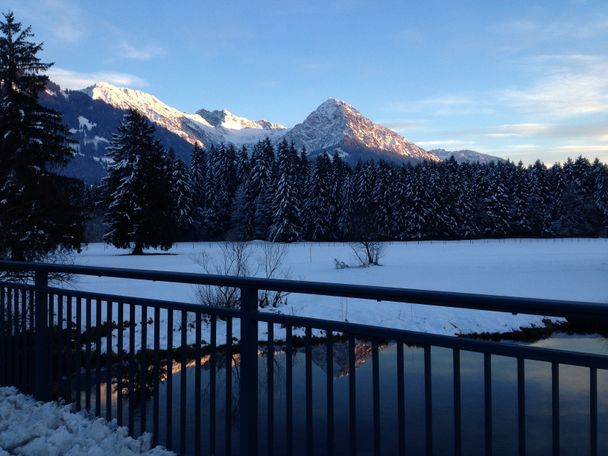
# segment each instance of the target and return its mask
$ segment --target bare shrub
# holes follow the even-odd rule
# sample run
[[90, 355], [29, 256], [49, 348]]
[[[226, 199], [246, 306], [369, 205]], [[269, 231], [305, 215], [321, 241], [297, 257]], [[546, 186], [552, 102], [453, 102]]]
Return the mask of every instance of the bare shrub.
[[[269, 279], [278, 278], [288, 278], [290, 274], [283, 266], [284, 261], [287, 251], [287, 246], [281, 243], [267, 242], [262, 245], [262, 251], [257, 260], [257, 265], [261, 273], [262, 277]], [[288, 293], [266, 290], [260, 290], [259, 295], [259, 307], [276, 307], [287, 302], [286, 297]]]
[[377, 241], [362, 240], [357, 242], [351, 243], [350, 246], [360, 266], [365, 267], [373, 265], [379, 265], [380, 258], [383, 256], [384, 251], [384, 247], [382, 243]]
[[[288, 278], [289, 272], [283, 266], [287, 248], [285, 244], [271, 243], [265, 243], [261, 244], [260, 254], [253, 258], [251, 244], [247, 242], [229, 241], [220, 244], [220, 254], [217, 258], [204, 251], [197, 256], [195, 260], [207, 274], [224, 275], [235, 277], [256, 276], [267, 278]], [[230, 308], [238, 308], [240, 304], [240, 289], [231, 287], [199, 286], [197, 290], [198, 301], [203, 304], [215, 307]], [[267, 290], [259, 290], [259, 307], [275, 307], [286, 303], [286, 293]]]
[[[237, 277], [251, 276], [252, 274], [250, 263], [251, 255], [251, 250], [249, 244], [245, 242], [224, 242], [219, 245], [221, 253], [219, 258], [213, 258], [209, 253], [204, 251], [198, 254], [195, 260], [207, 274], [222, 275]], [[197, 286], [197, 296], [202, 304], [214, 307], [231, 308], [238, 308], [240, 303], [240, 292], [239, 288], [229, 287], [207, 286]]]

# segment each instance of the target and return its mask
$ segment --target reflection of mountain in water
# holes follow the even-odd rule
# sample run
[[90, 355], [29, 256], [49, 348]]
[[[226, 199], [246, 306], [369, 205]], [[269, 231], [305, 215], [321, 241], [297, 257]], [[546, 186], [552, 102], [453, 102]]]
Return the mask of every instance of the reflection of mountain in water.
[[[343, 377], [349, 374], [349, 349], [348, 342], [344, 341], [338, 341], [333, 343], [333, 373], [335, 378]], [[237, 367], [240, 363], [240, 354], [233, 352], [239, 347], [233, 347], [233, 351], [229, 359], [222, 346], [218, 348], [215, 357], [215, 367], [216, 371], [226, 368], [229, 361], [232, 367]], [[311, 354], [312, 362], [320, 368], [323, 372], [327, 373], [327, 349], [326, 344], [317, 344], [312, 346]], [[355, 343], [355, 367], [359, 367], [372, 357], [372, 346], [371, 342], [362, 342], [360, 341]], [[202, 356], [200, 363], [202, 370], [209, 370], [211, 367], [211, 355], [208, 353]], [[181, 360], [173, 358], [172, 363], [172, 373], [175, 374], [181, 372]], [[300, 347], [292, 349], [292, 357], [305, 357], [305, 349]], [[280, 345], [275, 345], [274, 350], [274, 356], [285, 356], [285, 347]], [[258, 351], [258, 356], [265, 358], [268, 356], [268, 350], [265, 346]], [[196, 361], [193, 359], [187, 359], [186, 368], [191, 368], [195, 367]], [[387, 343], [378, 344], [380, 352], [388, 347]], [[284, 362], [275, 367], [278, 369], [284, 368]], [[164, 375], [161, 380], [166, 380]]]
[[[347, 342], [337, 342], [333, 344], [333, 373], [335, 378], [343, 377], [349, 374], [349, 348]], [[372, 346], [371, 342], [357, 342], [354, 349], [355, 355], [355, 367], [359, 367], [372, 357]], [[325, 345], [318, 345], [313, 347], [312, 352], [312, 359], [314, 363], [320, 367], [323, 372], [327, 372], [327, 353]], [[378, 344], [379, 350], [382, 350], [388, 347], [388, 343]]]

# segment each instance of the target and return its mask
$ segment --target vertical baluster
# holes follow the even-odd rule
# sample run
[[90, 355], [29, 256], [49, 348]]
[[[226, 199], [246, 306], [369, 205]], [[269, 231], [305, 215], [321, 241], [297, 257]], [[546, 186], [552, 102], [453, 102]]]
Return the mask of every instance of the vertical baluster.
[[173, 310], [168, 308], [167, 313], [167, 356], [166, 365], [167, 369], [166, 406], [166, 445], [168, 449], [172, 449], [173, 435], [172, 437], [173, 429], [173, 408], [172, 393], [173, 395], [172, 387], [173, 383], [172, 379], [173, 333]]
[[180, 453], [185, 455], [186, 449], [186, 408], [187, 368], [186, 370], [187, 362], [186, 356], [187, 344], [187, 312], [183, 309], [181, 312], [181, 344], [180, 351], [181, 355], [180, 380]]
[[66, 294], [66, 357], [65, 355], [67, 380], [66, 389], [66, 393], [65, 397], [68, 402], [72, 402], [72, 391], [73, 363], [73, 319], [72, 296]]
[[379, 371], [379, 359], [378, 342], [374, 339], [372, 342], [372, 374], [373, 382], [372, 380], [373, 394], [373, 422], [374, 434], [373, 439], [374, 453], [376, 456], [380, 456], [381, 452], [381, 440], [380, 431], [381, 427], [380, 418], [380, 395], [379, 390], [380, 386]]
[[21, 303], [21, 344], [22, 358], [21, 362], [22, 376], [22, 387], [24, 388], [22, 391], [27, 393], [29, 389], [28, 366], [29, 363], [27, 323], [27, 313], [26, 294], [26, 290], [22, 288], [20, 301]]
[[355, 339], [353, 335], [350, 335], [348, 341], [349, 365], [349, 419], [350, 441], [350, 454], [354, 456], [357, 454], [357, 423], [356, 400], [356, 372], [355, 368], [356, 364], [355, 351]]
[[7, 288], [7, 335], [8, 339], [7, 350], [7, 385], [15, 384], [15, 373], [14, 366], [15, 358], [14, 353], [15, 349], [13, 329], [13, 313], [12, 296], [12, 292], [11, 288]]
[[327, 452], [328, 456], [332, 456], [334, 453], [334, 401], [333, 378], [334, 373], [333, 368], [333, 335], [331, 330], [326, 330], [326, 361], [327, 367], [326, 371], [327, 411]]
[[[53, 391], [52, 385], [54, 380], [53, 347], [53, 320], [52, 322], [53, 297], [52, 293], [47, 292], [47, 299], [46, 316], [45, 316], [47, 323], [47, 339], [46, 337], [47, 346], [45, 352], [45, 358], [47, 359], [48, 369], [46, 379], [47, 388], [49, 392], [49, 398], [51, 398]], [[12, 305], [12, 298], [11, 289], [9, 289], [9, 293], [10, 305]]]
[[2, 285], [0, 288], [0, 385], [8, 384], [8, 380], [7, 375], [8, 371], [7, 354], [7, 346], [8, 340], [6, 327], [5, 304], [5, 289]]
[[232, 455], [232, 350], [232, 318], [228, 317], [226, 321], [226, 362], [225, 366], [226, 372], [226, 397], [225, 430], [225, 455]]
[[210, 358], [209, 362], [210, 376], [210, 410], [209, 414], [210, 420], [209, 426], [210, 432], [210, 454], [216, 454], [216, 399], [216, 376], [217, 352], [216, 348], [217, 336], [217, 316], [212, 314], [210, 322], [210, 328], [211, 332], [210, 339]]
[[267, 365], [267, 391], [268, 389], [267, 398], [267, 422], [268, 444], [268, 449], [267, 454], [270, 456], [274, 456], [274, 327], [273, 323], [268, 322], [267, 327], [268, 336]]
[[15, 384], [20, 386], [21, 380], [21, 372], [20, 368], [21, 360], [21, 352], [20, 329], [19, 321], [20, 317], [19, 302], [19, 295], [17, 289], [13, 288], [12, 291], [13, 316], [14, 336], [15, 345], [14, 352], [14, 363], [13, 370], [15, 378]]
[[128, 356], [129, 364], [128, 379], [129, 377], [128, 400], [128, 426], [130, 435], [135, 435], [135, 420], [134, 422], [135, 414], [136, 392], [135, 388], [136, 362], [135, 354], [136, 350], [135, 345], [135, 335], [136, 325], [135, 304], [131, 303], [129, 305], [129, 352]]
[[35, 295], [34, 290], [29, 290], [29, 317], [30, 339], [30, 375], [30, 379], [31, 391], [32, 395], [35, 391], [35, 383], [36, 379], [35, 370], [36, 355], [35, 350], [36, 339], [35, 330]]
[[313, 399], [312, 376], [312, 330], [310, 327], [306, 327], [305, 332], [305, 373], [306, 381], [305, 385], [306, 393], [306, 450], [308, 455], [313, 455]]
[[492, 391], [491, 354], [485, 352], [484, 357], [484, 392], [485, 400], [484, 398], [485, 412], [484, 411], [485, 419], [485, 452], [486, 456], [491, 456], [493, 448], [492, 442], [493, 430], [492, 401]]
[[13, 371], [15, 379], [14, 383], [18, 388], [22, 388], [21, 383], [22, 382], [21, 375], [21, 348], [22, 344], [21, 341], [20, 324], [19, 322], [20, 318], [19, 295], [17, 289], [13, 288], [12, 290], [13, 316], [13, 327], [15, 344], [14, 347], [14, 360]]
[[95, 401], [95, 416], [101, 416], [101, 384], [102, 380], [101, 371], [101, 331], [103, 322], [102, 313], [102, 305], [101, 301], [98, 297], [96, 300], [96, 319], [95, 330], [96, 360], [95, 364], [96, 376], [95, 382], [96, 386]]
[[247, 454], [251, 456], [257, 456], [258, 452], [258, 341], [258, 289], [244, 287], [240, 289], [241, 340], [239, 345], [241, 356], [241, 375], [239, 385], [239, 394], [240, 398], [242, 422], [240, 440], [240, 448], [241, 454]]
[[425, 421], [426, 441], [426, 454], [429, 456], [433, 455], [433, 428], [432, 393], [431, 349], [431, 346], [424, 346], [424, 360], [425, 404], [425, 415], [426, 423]]
[[20, 386], [21, 380], [21, 369], [20, 371], [21, 357], [20, 325], [19, 322], [20, 317], [19, 302], [19, 295], [17, 289], [13, 288], [12, 291], [13, 318], [14, 334], [14, 365], [13, 369], [15, 378], [15, 384]]
[[401, 456], [405, 456], [405, 384], [404, 361], [404, 348], [402, 342], [397, 342], [397, 386], [398, 430], [398, 454]]
[[201, 414], [202, 410], [201, 403], [201, 360], [202, 354], [201, 350], [202, 340], [201, 334], [202, 330], [202, 317], [201, 313], [197, 311], [196, 314], [196, 324], [195, 347], [195, 386], [194, 425], [195, 429], [194, 436], [194, 447], [195, 449], [194, 454], [199, 455], [201, 454]]
[[552, 429], [553, 451], [553, 456], [559, 456], [560, 452], [560, 409], [559, 386], [559, 364], [553, 361], [552, 366]]
[[[153, 381], [154, 387], [153, 396], [153, 443], [157, 446], [159, 437], [159, 420], [160, 398], [159, 389], [161, 372], [160, 363], [160, 314], [161, 316], [160, 307], [156, 306], [154, 309], [154, 375]], [[199, 452], [195, 454], [201, 454]]]
[[597, 456], [598, 444], [598, 417], [597, 394], [597, 368], [593, 367], [590, 370], [590, 454], [593, 456]]
[[112, 416], [112, 383], [113, 353], [113, 322], [112, 318], [113, 312], [113, 302], [107, 299], [106, 304], [106, 370], [106, 419], [111, 422]]
[[293, 339], [293, 326], [286, 326], [286, 347], [285, 351], [286, 363], [286, 421], [285, 419], [286, 427], [286, 454], [292, 454], [293, 450]]
[[90, 298], [86, 298], [85, 319], [85, 331], [86, 337], [85, 360], [86, 367], [85, 378], [85, 408], [87, 411], [91, 411], [91, 345], [92, 341], [91, 326], [91, 307], [92, 303]]
[[140, 390], [140, 433], [142, 434], [146, 432], [147, 422], [147, 405], [148, 383], [148, 360], [147, 339], [148, 335], [147, 332], [148, 328], [147, 315], [148, 314], [146, 305], [141, 305], [141, 316], [140, 320], [141, 324], [141, 331], [140, 368], [141, 383]]
[[526, 456], [526, 415], [525, 408], [526, 410], [525, 401], [525, 362], [523, 358], [517, 358], [518, 406], [518, 448], [520, 456]]
[[460, 351], [459, 349], [453, 349], [453, 390], [454, 412], [454, 452], [456, 456], [460, 456], [462, 452], [462, 434], [461, 399], [461, 374]]
[[124, 356], [124, 342], [123, 338], [124, 332], [124, 302], [118, 302], [117, 329], [117, 404], [117, 421], [119, 426], [123, 426], [123, 392], [124, 384], [123, 380], [124, 374], [123, 370]]
[[82, 408], [82, 387], [81, 383], [82, 369], [82, 298], [78, 297], [76, 300], [76, 358], [75, 366], [76, 380], [76, 411], [80, 411]]
[[56, 336], [57, 344], [55, 353], [57, 357], [57, 377], [58, 381], [57, 390], [58, 396], [64, 391], [63, 387], [64, 375], [63, 363], [64, 351], [63, 317], [63, 295], [58, 294], [56, 295], [57, 317]]

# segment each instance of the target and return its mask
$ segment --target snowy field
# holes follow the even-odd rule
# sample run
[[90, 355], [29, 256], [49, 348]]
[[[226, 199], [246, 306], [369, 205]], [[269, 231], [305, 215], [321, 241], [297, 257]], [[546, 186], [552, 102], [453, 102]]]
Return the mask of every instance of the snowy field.
[[128, 436], [127, 427], [118, 427], [114, 424], [110, 424], [101, 418], [89, 418], [83, 413], [72, 413], [70, 405], [61, 405], [55, 402], [42, 403], [20, 393], [13, 387], [1, 387], [0, 392], [0, 456], [16, 454], [26, 456], [51, 456], [68, 454], [74, 456], [94, 456], [117, 455], [126, 456], [143, 454], [151, 456], [169, 456], [175, 454], [158, 447], [150, 449], [151, 435], [147, 434], [137, 439]]
[[[354, 254], [348, 244], [299, 243], [286, 245], [281, 275], [292, 279], [502, 295], [600, 302], [608, 302], [608, 240], [600, 239], [504, 240], [409, 242], [385, 244], [380, 267], [336, 269], [334, 258], [355, 265]], [[449, 335], [488, 331], [508, 331], [541, 324], [542, 317], [396, 303], [290, 294], [286, 305], [274, 310], [283, 313], [430, 332]], [[76, 263], [86, 265], [189, 272], [204, 272], [200, 264], [200, 253], [205, 252], [211, 269], [222, 260], [220, 245], [216, 243], [180, 243], [166, 254], [158, 255], [133, 256], [103, 244], [91, 244], [75, 259]], [[195, 286], [108, 278], [78, 277], [70, 286], [78, 289], [116, 294], [189, 302], [198, 302]], [[252, 269], [261, 261], [264, 243], [255, 241], [250, 247], [250, 261]], [[260, 326], [260, 339], [265, 339], [265, 329]], [[218, 343], [221, 343], [222, 328], [218, 327]], [[238, 322], [235, 321], [234, 333], [238, 336]], [[180, 327], [176, 317], [174, 332]], [[276, 337], [282, 337], [278, 327]], [[192, 333], [188, 341], [195, 340]]]

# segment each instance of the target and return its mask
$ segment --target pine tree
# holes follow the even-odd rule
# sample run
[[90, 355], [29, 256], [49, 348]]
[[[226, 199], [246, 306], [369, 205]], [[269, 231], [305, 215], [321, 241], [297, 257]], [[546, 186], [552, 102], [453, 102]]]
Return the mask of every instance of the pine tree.
[[341, 240], [341, 233], [347, 228], [343, 225], [345, 213], [349, 210], [347, 201], [349, 176], [350, 170], [348, 165], [338, 153], [335, 151], [332, 157], [331, 181], [331, 199], [330, 214], [331, 218], [330, 227], [330, 240]]
[[222, 238], [228, 231], [232, 210], [232, 206], [235, 188], [236, 178], [236, 170], [233, 156], [228, 154], [227, 150], [222, 144], [219, 148], [214, 146], [211, 147], [209, 153], [209, 160], [208, 179], [206, 188], [207, 194], [206, 198], [207, 202], [205, 214], [205, 230], [208, 237], [214, 239]]
[[196, 240], [202, 239], [202, 233], [204, 226], [204, 215], [206, 207], [206, 190], [208, 175], [208, 160], [207, 153], [197, 144], [194, 148], [192, 155], [190, 169], [190, 179], [192, 191], [193, 215], [194, 236]]
[[193, 191], [188, 169], [185, 163], [181, 159], [176, 159], [174, 151], [170, 148], [168, 158], [171, 171], [171, 193], [174, 199], [175, 217], [179, 229], [183, 232], [188, 232], [193, 223], [194, 208]]
[[594, 186], [593, 199], [600, 214], [600, 227], [599, 231], [601, 235], [606, 236], [608, 228], [608, 167], [600, 162], [597, 158], [592, 165], [592, 172], [591, 170]]
[[112, 160], [103, 183], [104, 187], [105, 203], [107, 207], [106, 218], [110, 228], [104, 236], [105, 240], [120, 248], [133, 248], [132, 254], [143, 254], [143, 249], [149, 247], [169, 249], [175, 241], [177, 227], [175, 217], [175, 204], [171, 191], [171, 165], [160, 143], [153, 138], [154, 127], [150, 125], [142, 115], [132, 109], [126, 115], [107, 150], [107, 157]]
[[70, 250], [79, 248], [83, 238], [84, 220], [82, 203], [83, 185], [78, 181], [57, 175], [53, 170], [65, 165], [74, 156], [66, 128], [62, 125], [60, 114], [39, 104], [37, 95], [45, 89], [49, 79], [44, 73], [51, 65], [40, 61], [37, 55], [42, 49], [42, 45], [29, 41], [33, 36], [30, 26], [24, 29], [15, 19], [13, 12], [3, 14], [4, 21], [0, 22], [0, 257], [9, 257], [14, 260], [35, 260], [58, 249]]
[[249, 226], [253, 225], [254, 231], [253, 236], [258, 239], [267, 239], [270, 226], [272, 222], [272, 205], [275, 189], [275, 156], [273, 147], [269, 140], [260, 141], [254, 148], [253, 159], [253, 165], [249, 182], [247, 202], [248, 207], [247, 214]]
[[269, 235], [269, 240], [275, 242], [293, 242], [301, 239], [303, 230], [300, 209], [300, 196], [298, 193], [298, 155], [293, 145], [288, 146], [285, 140], [279, 145], [277, 156], [278, 158], [278, 181], [276, 190], [273, 201], [273, 211], [272, 224]]
[[331, 223], [332, 209], [332, 203], [331, 199], [332, 191], [332, 168], [331, 161], [326, 153], [321, 153], [315, 159], [312, 168], [310, 179], [310, 190], [304, 219], [307, 221], [307, 234], [310, 240], [319, 241], [325, 241], [330, 239], [332, 235], [332, 227]]

